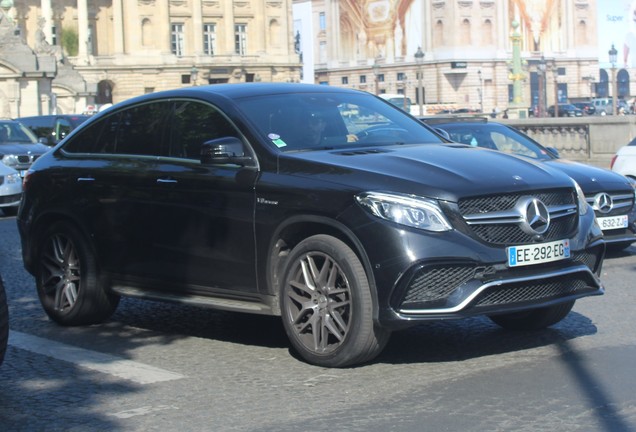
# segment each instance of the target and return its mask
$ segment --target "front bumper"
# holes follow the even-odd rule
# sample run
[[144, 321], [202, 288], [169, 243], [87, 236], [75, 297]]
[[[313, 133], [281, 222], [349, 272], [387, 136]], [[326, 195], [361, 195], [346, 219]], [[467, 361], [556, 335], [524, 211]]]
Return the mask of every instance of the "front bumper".
[[364, 237], [372, 236], [385, 241], [365, 247], [373, 272], [378, 304], [378, 321], [381, 326], [394, 329], [404, 328], [425, 320], [456, 319], [477, 315], [499, 314], [548, 306], [588, 296], [603, 294], [604, 288], [599, 277], [601, 270], [606, 246], [600, 229], [596, 223], [592, 211], [579, 219], [579, 227], [570, 239], [571, 257], [564, 260], [521, 267], [508, 267], [505, 246], [489, 244], [457, 230], [441, 233], [425, 233], [414, 230], [409, 231], [383, 223], [362, 224], [365, 232], [360, 234]]

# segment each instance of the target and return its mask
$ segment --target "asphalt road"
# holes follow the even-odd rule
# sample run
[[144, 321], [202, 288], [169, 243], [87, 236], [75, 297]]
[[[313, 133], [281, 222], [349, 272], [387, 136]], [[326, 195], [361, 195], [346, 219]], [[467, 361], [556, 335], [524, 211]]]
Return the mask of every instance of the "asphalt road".
[[636, 295], [636, 246], [606, 258], [603, 274], [606, 295], [579, 300], [570, 315], [556, 326], [543, 332], [508, 333], [483, 318], [425, 324], [394, 334], [384, 352], [372, 364], [346, 369], [327, 369], [310, 366], [293, 357], [279, 319], [123, 299], [115, 315], [106, 324], [81, 328], [62, 328], [49, 321], [39, 305], [32, 278], [22, 269], [19, 241], [14, 218], [0, 218], [0, 270], [6, 285], [10, 309], [10, 341], [4, 364], [0, 368], [0, 431], [29, 430], [58, 431], [320, 431], [636, 431]]

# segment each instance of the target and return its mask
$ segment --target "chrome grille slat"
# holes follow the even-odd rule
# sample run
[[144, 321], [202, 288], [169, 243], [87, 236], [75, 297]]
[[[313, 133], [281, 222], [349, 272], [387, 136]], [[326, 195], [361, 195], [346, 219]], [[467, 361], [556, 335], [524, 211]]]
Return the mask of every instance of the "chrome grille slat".
[[459, 201], [458, 206], [464, 220], [476, 236], [487, 243], [499, 245], [525, 244], [537, 241], [537, 237], [522, 230], [521, 225], [524, 221], [523, 217], [515, 207], [519, 201], [525, 197], [531, 196], [539, 199], [547, 206], [551, 221], [547, 232], [543, 234], [542, 241], [558, 240], [571, 237], [578, 224], [577, 200], [573, 190], [563, 190], [545, 192], [510, 194], [464, 199]]

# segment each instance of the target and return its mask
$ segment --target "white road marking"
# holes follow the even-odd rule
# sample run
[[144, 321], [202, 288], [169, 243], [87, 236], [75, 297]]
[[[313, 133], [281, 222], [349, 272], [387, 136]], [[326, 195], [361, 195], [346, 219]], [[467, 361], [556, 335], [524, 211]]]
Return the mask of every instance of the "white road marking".
[[23, 333], [10, 330], [9, 345], [14, 347], [75, 364], [84, 368], [108, 374], [141, 384], [148, 384], [185, 378], [183, 375], [115, 356], [68, 345]]
[[177, 407], [164, 405], [160, 405], [158, 406], [146, 406], [138, 408], [117, 412], [118, 413], [109, 414], [120, 419], [125, 419], [137, 416], [143, 415], [152, 414], [158, 411], [166, 410], [171, 409], [178, 409]]

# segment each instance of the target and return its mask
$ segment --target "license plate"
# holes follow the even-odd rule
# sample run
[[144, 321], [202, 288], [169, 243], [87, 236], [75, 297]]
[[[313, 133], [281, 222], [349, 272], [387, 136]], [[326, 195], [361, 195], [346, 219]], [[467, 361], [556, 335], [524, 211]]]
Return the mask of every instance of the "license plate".
[[619, 229], [628, 227], [628, 215], [620, 215], [622, 216], [606, 217], [597, 218], [599, 225], [603, 231], [608, 230]]
[[532, 265], [566, 259], [570, 257], [570, 244], [568, 239], [546, 243], [518, 246], [507, 247], [508, 263], [508, 267], [514, 267]]

